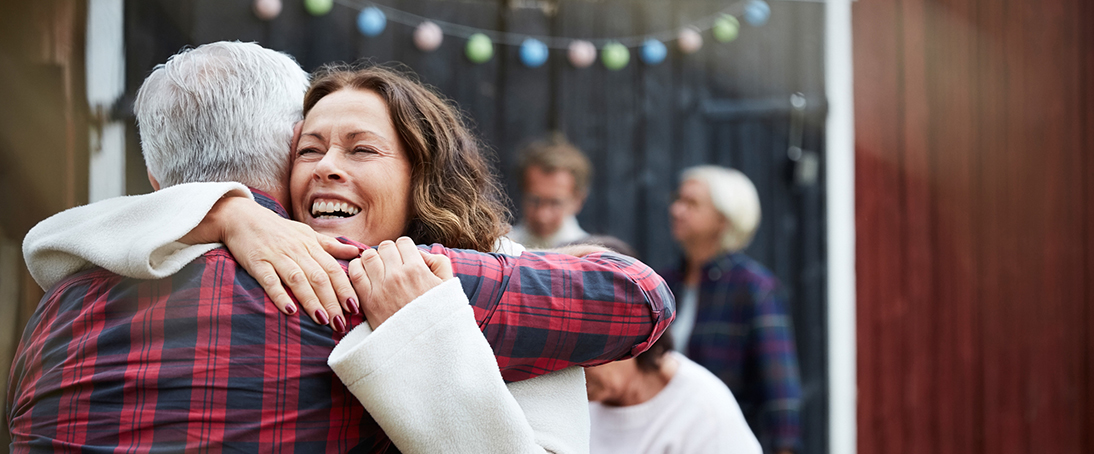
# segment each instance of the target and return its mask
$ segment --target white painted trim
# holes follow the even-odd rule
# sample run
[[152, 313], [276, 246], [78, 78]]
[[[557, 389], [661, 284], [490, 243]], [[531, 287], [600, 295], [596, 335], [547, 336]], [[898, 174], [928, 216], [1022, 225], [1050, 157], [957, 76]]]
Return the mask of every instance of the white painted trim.
[[123, 96], [125, 88], [124, 21], [124, 0], [88, 0], [87, 46], [86, 51], [87, 73], [87, 96], [91, 113], [89, 137], [90, 152], [89, 173], [89, 198], [91, 202], [117, 196], [125, 195], [125, 124], [110, 118], [111, 107]]
[[827, 124], [827, 233], [828, 255], [829, 416], [830, 454], [855, 454], [857, 450], [856, 313], [854, 155], [854, 123], [851, 0], [828, 0], [825, 15], [825, 65], [826, 93], [829, 109]]

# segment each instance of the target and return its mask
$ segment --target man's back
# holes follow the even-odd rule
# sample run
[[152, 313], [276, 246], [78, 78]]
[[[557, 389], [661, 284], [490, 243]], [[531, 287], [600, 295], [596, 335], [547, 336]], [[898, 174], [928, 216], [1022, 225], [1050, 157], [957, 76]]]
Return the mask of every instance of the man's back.
[[13, 438], [13, 452], [71, 447], [96, 451], [182, 452], [208, 447], [212, 450], [268, 451], [283, 447], [310, 452], [345, 452], [361, 447], [365, 452], [388, 444], [387, 438], [327, 366], [327, 358], [337, 341], [332, 331], [307, 319], [280, 314], [259, 285], [224, 249], [215, 249], [171, 277], [158, 280], [130, 280], [98, 268], [63, 280], [44, 298], [26, 328], [12, 369], [8, 416]]

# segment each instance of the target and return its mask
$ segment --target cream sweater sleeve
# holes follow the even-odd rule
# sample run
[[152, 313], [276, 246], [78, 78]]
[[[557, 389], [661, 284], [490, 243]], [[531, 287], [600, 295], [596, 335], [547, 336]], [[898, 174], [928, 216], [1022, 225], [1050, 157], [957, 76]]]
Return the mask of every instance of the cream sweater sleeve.
[[342, 381], [361, 402], [401, 451], [408, 453], [544, 453], [587, 453], [589, 444], [589, 415], [582, 369], [573, 368], [505, 386], [492, 351], [478, 327], [458, 279], [450, 279], [413, 301], [390, 318], [374, 332], [364, 323], [345, 336], [330, 355], [329, 364]]
[[25, 262], [34, 279], [43, 289], [47, 289], [71, 274], [93, 266], [100, 266], [123, 276], [144, 279], [156, 279], [171, 275], [202, 254], [221, 245], [217, 243], [188, 245], [176, 241], [199, 224], [218, 199], [229, 194], [254, 198], [247, 187], [239, 183], [189, 183], [172, 186], [149, 194], [113, 198], [70, 209], [47, 218], [30, 230], [24, 239], [23, 248]]

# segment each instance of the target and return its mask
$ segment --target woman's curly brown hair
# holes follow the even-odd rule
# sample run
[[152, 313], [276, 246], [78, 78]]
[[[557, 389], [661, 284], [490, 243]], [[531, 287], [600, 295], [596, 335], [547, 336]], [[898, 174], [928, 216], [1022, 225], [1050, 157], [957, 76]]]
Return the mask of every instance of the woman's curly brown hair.
[[367, 64], [325, 66], [317, 72], [305, 96], [303, 112], [305, 116], [325, 95], [347, 88], [373, 91], [384, 99], [411, 166], [411, 218], [404, 233], [420, 244], [439, 243], [448, 247], [494, 252], [496, 240], [508, 232], [509, 215], [502, 190], [483, 153], [483, 146], [466, 125], [463, 117], [453, 104], [406, 73], [391, 68]]

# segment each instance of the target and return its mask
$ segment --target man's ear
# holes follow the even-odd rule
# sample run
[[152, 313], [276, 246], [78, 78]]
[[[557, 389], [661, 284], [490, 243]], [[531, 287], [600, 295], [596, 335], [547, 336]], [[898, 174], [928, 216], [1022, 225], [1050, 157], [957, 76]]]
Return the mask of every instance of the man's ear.
[[160, 185], [158, 181], [152, 174], [150, 170], [147, 170], [147, 175], [150, 183], [154, 190], [157, 191], [161, 189]]
[[725, 216], [720, 213], [718, 215], [719, 221], [720, 219], [718, 233], [719, 237], [725, 234], [731, 228], [732, 224], [730, 220]]
[[575, 198], [576, 198], [576, 202], [575, 209], [573, 215], [580, 213], [587, 198], [588, 190], [583, 193], [577, 194]]

